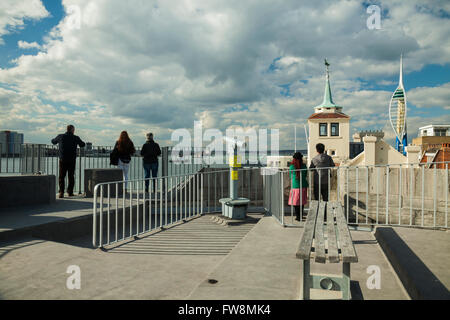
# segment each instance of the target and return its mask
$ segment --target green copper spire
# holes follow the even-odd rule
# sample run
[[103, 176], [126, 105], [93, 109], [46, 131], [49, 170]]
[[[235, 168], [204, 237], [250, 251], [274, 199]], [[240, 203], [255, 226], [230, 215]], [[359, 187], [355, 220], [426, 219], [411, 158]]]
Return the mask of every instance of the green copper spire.
[[330, 64], [328, 63], [326, 59], [325, 58], [326, 74], [326, 84], [325, 88], [324, 97], [322, 104], [316, 107], [337, 107], [337, 105], [335, 105], [332, 99], [329, 77], [329, 68]]

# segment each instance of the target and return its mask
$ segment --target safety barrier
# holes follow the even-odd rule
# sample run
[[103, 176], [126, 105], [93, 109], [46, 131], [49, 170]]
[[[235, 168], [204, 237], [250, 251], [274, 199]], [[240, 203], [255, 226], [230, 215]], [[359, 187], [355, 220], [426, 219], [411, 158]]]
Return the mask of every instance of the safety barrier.
[[[328, 200], [341, 202], [345, 209], [346, 218], [349, 225], [362, 226], [387, 225], [430, 228], [448, 228], [449, 194], [449, 162], [433, 163], [383, 165], [348, 167], [319, 168], [295, 170], [302, 174], [306, 174], [309, 186], [307, 190], [307, 200], [328, 197]], [[294, 220], [294, 206], [289, 206], [288, 202], [294, 171], [283, 169], [268, 178], [264, 191], [266, 208], [281, 224], [288, 226], [299, 225]], [[300, 203], [303, 203], [303, 193], [300, 191]], [[300, 217], [300, 221], [304, 221], [304, 217]], [[308, 211], [308, 204], [304, 210]]]
[[[168, 226], [200, 216], [207, 213], [221, 213], [220, 199], [228, 196], [229, 190], [229, 170], [213, 168], [204, 168], [195, 173], [144, 179], [103, 183], [96, 185], [94, 189], [93, 216], [93, 247], [102, 247], [136, 237], [149, 232], [162, 229]], [[260, 168], [240, 168], [239, 175], [238, 195], [250, 198], [249, 210], [256, 212], [263, 212], [263, 177], [260, 172]]]

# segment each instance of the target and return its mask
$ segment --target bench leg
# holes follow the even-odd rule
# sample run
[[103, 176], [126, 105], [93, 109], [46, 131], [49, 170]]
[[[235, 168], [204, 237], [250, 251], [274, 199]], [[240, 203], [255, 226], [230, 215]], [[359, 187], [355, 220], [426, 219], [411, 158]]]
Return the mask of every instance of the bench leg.
[[303, 260], [303, 300], [310, 300], [310, 290], [312, 286], [312, 284], [310, 272], [310, 261], [308, 258], [307, 260]]
[[343, 267], [342, 284], [341, 290], [342, 292], [342, 299], [345, 300], [350, 300], [351, 296], [350, 289], [350, 263], [343, 263]]

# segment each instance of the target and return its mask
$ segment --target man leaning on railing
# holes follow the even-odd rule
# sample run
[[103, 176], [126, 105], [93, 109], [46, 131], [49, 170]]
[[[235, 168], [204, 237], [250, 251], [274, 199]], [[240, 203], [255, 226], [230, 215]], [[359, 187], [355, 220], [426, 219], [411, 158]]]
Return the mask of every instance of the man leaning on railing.
[[75, 129], [74, 125], [67, 125], [67, 132], [59, 135], [50, 141], [55, 145], [58, 144], [59, 146], [59, 198], [64, 198], [65, 180], [66, 172], [68, 175], [68, 184], [67, 191], [69, 197], [73, 196], [73, 192], [75, 181], [74, 177], [76, 161], [77, 149], [77, 145], [81, 148], [85, 146], [85, 144], [79, 137], [74, 135]]

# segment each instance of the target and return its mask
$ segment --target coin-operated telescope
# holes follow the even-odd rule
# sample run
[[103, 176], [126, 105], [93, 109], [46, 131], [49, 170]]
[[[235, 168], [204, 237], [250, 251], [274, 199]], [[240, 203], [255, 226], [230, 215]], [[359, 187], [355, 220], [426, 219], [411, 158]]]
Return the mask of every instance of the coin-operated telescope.
[[225, 136], [224, 140], [226, 140], [231, 146], [229, 150], [227, 150], [228, 155], [230, 155], [230, 179], [229, 177], [230, 193], [229, 198], [224, 198], [219, 200], [222, 205], [222, 215], [231, 219], [242, 220], [246, 218], [248, 206], [250, 200], [246, 198], [238, 197], [239, 175], [239, 171], [237, 170], [241, 167], [241, 163], [238, 160], [237, 148], [245, 146], [245, 142], [239, 141], [236, 139], [231, 139]]

